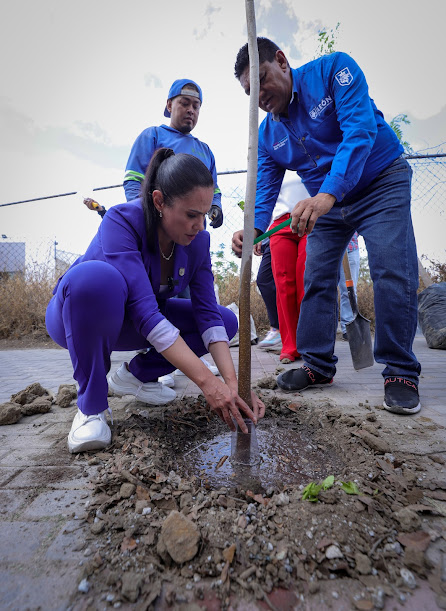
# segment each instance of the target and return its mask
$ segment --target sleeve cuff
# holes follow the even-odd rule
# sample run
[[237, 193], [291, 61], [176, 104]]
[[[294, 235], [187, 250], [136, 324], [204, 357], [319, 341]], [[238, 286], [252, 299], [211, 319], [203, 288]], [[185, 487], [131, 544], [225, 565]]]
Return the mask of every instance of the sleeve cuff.
[[175, 342], [179, 335], [179, 330], [167, 320], [163, 318], [152, 330], [148, 335], [147, 339], [154, 348], [159, 353], [169, 348]]
[[209, 344], [217, 342], [223, 341], [229, 344], [229, 339], [226, 330], [224, 326], [215, 326], [207, 329], [202, 335], [202, 339], [205, 346], [208, 351]]
[[319, 190], [319, 193], [328, 193], [336, 197], [336, 201], [339, 202], [343, 201], [343, 200], [350, 188], [347, 187], [347, 185], [334, 178], [327, 176], [323, 182]]

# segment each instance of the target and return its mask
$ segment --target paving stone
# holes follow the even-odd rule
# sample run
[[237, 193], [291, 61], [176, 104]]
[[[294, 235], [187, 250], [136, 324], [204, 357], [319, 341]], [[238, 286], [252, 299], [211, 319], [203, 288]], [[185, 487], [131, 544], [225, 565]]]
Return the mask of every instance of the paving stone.
[[83, 510], [86, 500], [82, 498], [86, 490], [52, 490], [40, 494], [27, 508], [21, 516], [26, 519], [35, 519], [45, 517], [50, 517], [54, 518], [60, 515], [65, 516], [70, 516], [74, 513], [78, 513]]
[[[88, 538], [91, 534], [84, 524], [80, 524], [79, 521], [71, 520], [64, 524], [55, 537], [49, 546], [45, 554], [46, 561], [53, 562], [63, 562], [70, 565], [77, 565], [86, 559], [82, 551], [89, 546]], [[79, 543], [85, 543], [85, 547], [76, 551], [72, 550], [79, 548]], [[96, 550], [93, 540], [91, 546]]]
[[47, 547], [52, 533], [62, 527], [51, 521], [39, 521], [31, 522], [20, 520], [22, 521], [0, 521], [0, 540], [2, 544], [2, 551], [0, 557], [0, 563], [5, 566], [14, 563], [24, 563], [32, 565], [34, 556]]
[[64, 465], [60, 466], [45, 466], [29, 467], [20, 472], [14, 479], [9, 482], [8, 488], [24, 488], [35, 487], [38, 481], [41, 485], [49, 486], [53, 488], [70, 489], [79, 489], [83, 488], [82, 481], [78, 477], [82, 471], [82, 467], [70, 467]]
[[12, 478], [20, 473], [22, 469], [18, 468], [8, 467], [0, 467], [0, 487], [4, 486], [6, 482], [10, 481]]
[[[9, 519], [28, 501], [29, 493], [28, 491], [24, 491], [10, 490], [0, 489], [0, 514], [3, 519]], [[2, 543], [3, 546], [3, 540]]]
[[55, 447], [60, 446], [60, 450], [56, 460], [54, 454], [54, 447], [51, 454], [47, 453], [48, 446], [34, 447], [23, 447], [19, 450], [12, 450], [7, 454], [0, 457], [0, 467], [11, 467], [22, 468], [33, 465], [35, 466], [44, 465], [70, 465], [73, 461], [73, 457], [67, 453], [65, 438], [63, 441], [55, 444]]
[[70, 601], [77, 589], [77, 586], [81, 579], [81, 567], [60, 570], [56, 565], [41, 568], [33, 575], [27, 570], [0, 569], [0, 601], [2, 609], [10, 611], [67, 611], [70, 607]]

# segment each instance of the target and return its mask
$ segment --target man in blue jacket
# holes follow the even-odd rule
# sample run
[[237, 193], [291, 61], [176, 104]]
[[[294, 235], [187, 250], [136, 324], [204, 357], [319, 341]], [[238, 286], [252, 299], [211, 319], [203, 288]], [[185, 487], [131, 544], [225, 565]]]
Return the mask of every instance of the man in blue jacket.
[[191, 135], [197, 123], [202, 102], [202, 92], [198, 84], [189, 79], [179, 79], [174, 82], [170, 88], [166, 105], [163, 116], [170, 118], [170, 125], [153, 126], [145, 129], [137, 138], [134, 143], [127, 163], [123, 185], [127, 201], [132, 200], [140, 196], [141, 185], [149, 162], [155, 150], [162, 147], [171, 148], [176, 153], [185, 153], [192, 154], [203, 162], [212, 174], [214, 181], [214, 196], [209, 215], [211, 221], [210, 225], [214, 228], [220, 227], [223, 222], [223, 214], [221, 204], [221, 193], [217, 183], [217, 175], [214, 156], [208, 145]]
[[[365, 238], [374, 290], [376, 323], [374, 355], [376, 361], [385, 365], [383, 372], [385, 393], [384, 408], [396, 414], [413, 414], [419, 411], [418, 379], [421, 368], [412, 350], [417, 321], [417, 295], [418, 279], [417, 256], [410, 209], [411, 167], [401, 156], [403, 148], [369, 95], [365, 76], [354, 60], [345, 53], [333, 53], [310, 62], [297, 69], [291, 69], [285, 55], [276, 44], [265, 38], [258, 38], [260, 91], [259, 107], [268, 113], [259, 129], [259, 151], [255, 222], [257, 236], [266, 230], [286, 169], [297, 171], [311, 196], [297, 203], [293, 210], [291, 229], [300, 236], [308, 233], [305, 290], [297, 331], [297, 348], [304, 360], [303, 367], [282, 373], [277, 380], [279, 387], [287, 391], [300, 391], [308, 387], [331, 384], [336, 371], [337, 358], [334, 353], [337, 319], [337, 288], [341, 258], [356, 229]], [[246, 93], [250, 93], [249, 57], [247, 44], [238, 51], [235, 73]], [[243, 231], [237, 231], [233, 237], [233, 251], [241, 254]]]

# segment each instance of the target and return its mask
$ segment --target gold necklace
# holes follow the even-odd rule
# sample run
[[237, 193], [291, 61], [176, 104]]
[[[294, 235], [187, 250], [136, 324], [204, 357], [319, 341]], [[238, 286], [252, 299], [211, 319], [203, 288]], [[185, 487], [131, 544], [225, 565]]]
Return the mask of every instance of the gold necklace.
[[174, 252], [175, 246], [175, 241], [173, 244], [172, 250], [169, 256], [165, 256], [161, 249], [160, 245], [159, 247], [160, 253], [164, 259], [164, 260], [169, 261], [171, 258]]

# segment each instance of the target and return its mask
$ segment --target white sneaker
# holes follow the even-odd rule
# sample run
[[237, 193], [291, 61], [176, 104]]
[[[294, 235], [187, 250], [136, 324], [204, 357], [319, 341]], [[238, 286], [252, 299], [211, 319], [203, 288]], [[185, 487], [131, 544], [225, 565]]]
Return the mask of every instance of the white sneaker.
[[171, 388], [173, 387], [175, 383], [174, 378], [170, 375], [165, 375], [158, 378], [158, 382], [159, 382], [165, 386]]
[[[211, 364], [202, 356], [200, 359], [213, 374], [218, 376], [221, 375], [217, 367]], [[185, 375], [181, 370], [177, 369], [176, 369], [174, 373], [174, 374], [179, 376], [183, 376]]]
[[96, 450], [106, 448], [111, 442], [111, 431], [106, 420], [106, 411], [109, 411], [111, 417], [111, 408], [95, 415], [84, 415], [79, 408], [73, 421], [70, 432], [68, 436], [68, 447], [70, 453], [76, 453], [89, 450]]
[[123, 363], [115, 372], [108, 377], [108, 384], [110, 389], [119, 396], [128, 395], [133, 395], [139, 400], [151, 405], [164, 405], [174, 400], [177, 396], [175, 391], [159, 382], [152, 382], [144, 383], [139, 381], [126, 367], [127, 363]]

